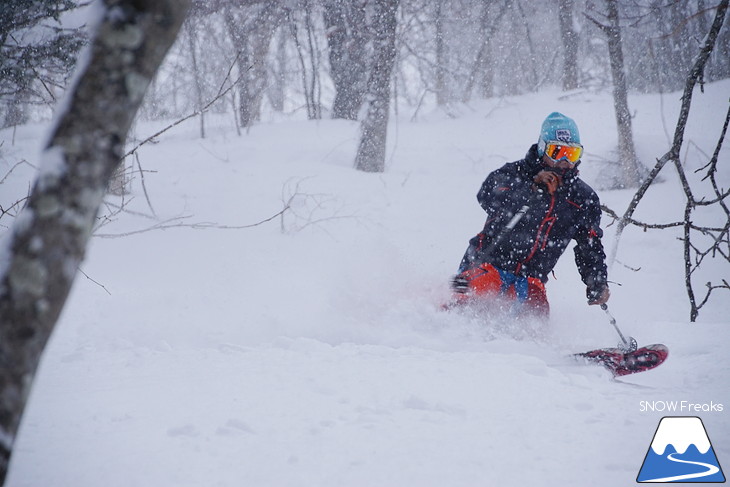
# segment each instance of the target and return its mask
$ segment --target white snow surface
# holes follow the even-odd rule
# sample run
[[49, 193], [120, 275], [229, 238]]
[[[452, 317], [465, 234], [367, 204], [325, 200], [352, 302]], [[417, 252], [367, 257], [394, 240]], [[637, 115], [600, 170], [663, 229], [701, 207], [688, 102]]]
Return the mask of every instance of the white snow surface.
[[[359, 133], [357, 122], [269, 118], [238, 137], [229, 115], [207, 118], [208, 137], [200, 139], [196, 120], [184, 123], [138, 150], [145, 186], [137, 173], [123, 211], [96, 232], [76, 283], [42, 360], [14, 450], [6, 486], [128, 487], [133, 486], [612, 486], [633, 484], [662, 415], [701, 416], [721, 464], [730, 464], [730, 353], [730, 294], [718, 291], [690, 324], [679, 229], [656, 231], [627, 227], [609, 277], [613, 283], [610, 310], [623, 331], [641, 344], [664, 343], [671, 349], [667, 362], [656, 370], [615, 380], [600, 367], [577, 364], [567, 354], [616, 344], [619, 339], [602, 310], [588, 306], [570, 249], [563, 256], [547, 286], [552, 308], [550, 324], [512, 323], [475, 312], [442, 312], [438, 306], [449, 297], [448, 283], [470, 238], [482, 228], [484, 215], [474, 196], [489, 171], [522, 157], [537, 137], [543, 117], [556, 109], [576, 119], [586, 150], [581, 172], [607, 205], [622, 214], [634, 191], [600, 190], [600, 166], [613, 157], [617, 138], [610, 94], [546, 92], [456, 106], [449, 112], [422, 109], [414, 122], [405, 108], [389, 125], [387, 172], [369, 175], [352, 169]], [[727, 108], [730, 83], [722, 81], [696, 91], [682, 155], [686, 171], [696, 183], [717, 141]], [[680, 94], [631, 96], [637, 151], [647, 167], [668, 150], [679, 107]], [[667, 167], [634, 216], [649, 223], [682, 221], [684, 197], [674, 168]], [[1, 174], [23, 159], [36, 165], [44, 125], [2, 131]], [[35, 170], [23, 163], [0, 185], [2, 204], [24, 195]], [[644, 407], [671, 401], [724, 406], [720, 409], [665, 412]], [[704, 280], [729, 278], [726, 262], [705, 267], [695, 286], [704, 296]], [[720, 155], [719, 185], [730, 187], [730, 152], [727, 141]], [[139, 121], [133, 135], [142, 139], [164, 125]], [[251, 228], [226, 228], [258, 223], [282, 210], [285, 201], [291, 206], [284, 216]], [[724, 216], [715, 210], [697, 217], [722, 225]], [[606, 250], [611, 248], [614, 228], [604, 216]], [[140, 232], [158, 224], [167, 228]]]

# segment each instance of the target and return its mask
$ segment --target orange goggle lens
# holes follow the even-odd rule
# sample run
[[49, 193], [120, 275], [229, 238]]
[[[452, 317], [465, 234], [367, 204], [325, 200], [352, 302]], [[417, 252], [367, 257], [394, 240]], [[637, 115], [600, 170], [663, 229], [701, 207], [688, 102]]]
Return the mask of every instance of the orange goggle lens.
[[545, 152], [549, 157], [555, 161], [565, 160], [572, 164], [576, 164], [580, 159], [583, 152], [583, 146], [564, 145], [553, 143], [548, 143], [546, 146]]

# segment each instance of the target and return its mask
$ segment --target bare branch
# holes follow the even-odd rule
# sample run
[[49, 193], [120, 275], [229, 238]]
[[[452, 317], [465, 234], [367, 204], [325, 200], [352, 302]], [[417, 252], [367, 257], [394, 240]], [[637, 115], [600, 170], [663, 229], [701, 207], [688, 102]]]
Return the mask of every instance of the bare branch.
[[692, 67], [688, 75], [682, 99], [680, 111], [672, 145], [669, 151], [661, 157], [635, 194], [623, 216], [619, 219], [615, 240], [610, 259], [611, 263], [615, 260], [621, 235], [624, 229], [628, 225], [633, 214], [648, 189], [667, 162], [678, 160], [691, 104], [693, 90], [704, 69], [706, 63], [715, 45], [716, 40], [723, 23], [728, 6], [729, 0], [722, 0], [718, 7], [714, 21], [702, 47], [696, 56]]
[[[226, 88], [224, 90], [225, 83], [230, 75], [233, 66], [240, 55], [239, 53], [229, 69], [225, 78], [222, 83], [216, 96], [214, 97], [200, 109], [196, 110], [162, 129], [138, 143], [133, 149], [124, 154], [124, 158], [125, 158], [133, 154], [142, 146], [152, 141], [169, 130], [194, 117], [206, 112], [219, 100], [230, 92], [243, 78], [245, 74], [241, 73], [237, 79]], [[249, 66], [249, 70], [253, 68], [253, 66]]]
[[190, 216], [182, 216], [169, 219], [155, 224], [145, 228], [128, 232], [112, 234], [113, 233], [94, 233], [94, 237], [105, 238], [120, 238], [143, 233], [160, 230], [165, 230], [175, 228], [189, 228], [198, 230], [205, 229], [234, 230], [248, 229], [262, 225], [279, 217], [290, 209], [287, 205], [278, 212], [256, 223], [240, 225], [226, 225], [210, 222], [203, 222], [185, 223], [181, 221], [192, 217]]

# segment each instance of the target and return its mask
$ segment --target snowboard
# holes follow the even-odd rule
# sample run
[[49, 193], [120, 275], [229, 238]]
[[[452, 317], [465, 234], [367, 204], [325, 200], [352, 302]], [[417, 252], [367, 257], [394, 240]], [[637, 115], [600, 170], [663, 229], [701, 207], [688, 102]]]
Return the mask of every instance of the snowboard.
[[619, 348], [609, 348], [593, 350], [573, 355], [579, 359], [583, 359], [588, 363], [593, 363], [602, 365], [610, 371], [614, 376], [623, 376], [653, 369], [662, 364], [668, 356], [669, 350], [664, 344], [652, 344], [638, 349], [634, 351], [628, 352]]

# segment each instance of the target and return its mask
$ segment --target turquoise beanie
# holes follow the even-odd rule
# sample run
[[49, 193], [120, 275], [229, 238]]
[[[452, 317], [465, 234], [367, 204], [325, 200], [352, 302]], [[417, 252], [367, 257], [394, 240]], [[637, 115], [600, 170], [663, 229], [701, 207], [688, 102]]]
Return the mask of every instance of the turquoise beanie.
[[551, 141], [558, 141], [573, 144], [580, 144], [580, 136], [577, 125], [574, 120], [558, 112], [553, 112], [545, 119], [542, 125], [540, 135], [538, 142], [538, 155], [542, 157], [547, 143]]

